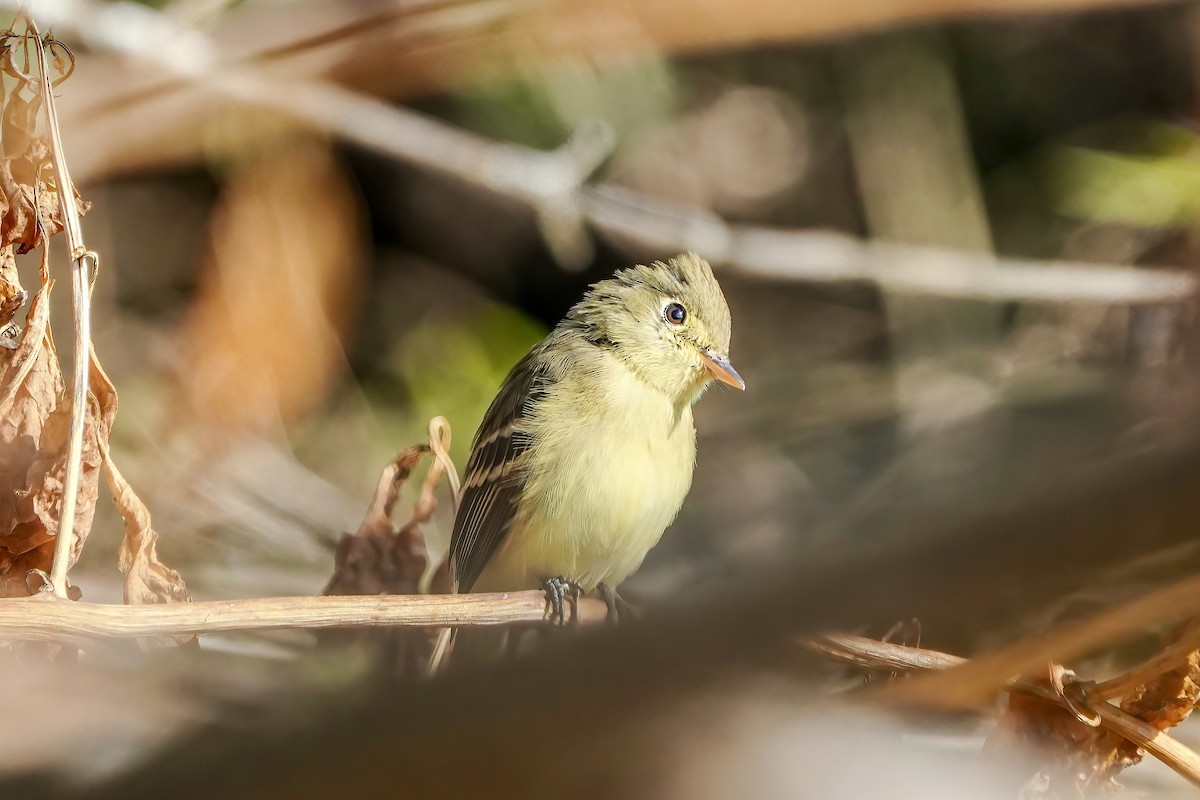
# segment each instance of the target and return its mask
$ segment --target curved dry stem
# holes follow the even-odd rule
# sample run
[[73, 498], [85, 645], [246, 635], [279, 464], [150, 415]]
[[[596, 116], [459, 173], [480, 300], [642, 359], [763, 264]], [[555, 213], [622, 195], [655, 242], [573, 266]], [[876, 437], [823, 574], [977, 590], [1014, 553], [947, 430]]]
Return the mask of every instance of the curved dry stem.
[[54, 595], [65, 599], [67, 595], [67, 579], [75, 533], [74, 529], [82, 456], [85, 418], [87, 406], [90, 344], [90, 275], [97, 263], [97, 255], [86, 250], [83, 240], [80, 218], [62, 145], [46, 48], [33, 19], [26, 17], [28, 29], [32, 36], [42, 83], [43, 107], [45, 111], [56, 175], [57, 190], [64, 219], [64, 228], [72, 258], [72, 288], [74, 327], [74, 369], [71, 398], [72, 403], [66, 459], [60, 522], [51, 571]]

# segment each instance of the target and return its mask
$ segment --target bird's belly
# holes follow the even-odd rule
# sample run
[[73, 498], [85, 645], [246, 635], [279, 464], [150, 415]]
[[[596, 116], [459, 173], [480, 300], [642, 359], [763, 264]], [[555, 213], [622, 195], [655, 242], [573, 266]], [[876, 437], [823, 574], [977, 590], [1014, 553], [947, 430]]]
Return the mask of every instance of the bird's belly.
[[601, 583], [615, 587], [637, 568], [677, 513], [690, 486], [694, 459], [694, 434], [689, 419], [655, 436], [637, 430], [624, 437], [605, 436], [608, 446], [596, 448], [597, 438], [584, 427], [554, 443], [561, 452], [541, 451], [556, 468], [556, 475], [531, 464], [532, 474], [515, 524], [477, 583], [477, 591], [539, 588], [546, 578], [560, 576], [577, 581], [589, 592]]

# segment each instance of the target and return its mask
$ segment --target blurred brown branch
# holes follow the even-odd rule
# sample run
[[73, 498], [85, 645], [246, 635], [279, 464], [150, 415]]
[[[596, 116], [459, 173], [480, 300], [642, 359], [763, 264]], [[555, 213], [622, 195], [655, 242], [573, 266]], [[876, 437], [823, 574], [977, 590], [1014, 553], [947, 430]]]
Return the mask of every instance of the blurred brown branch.
[[[64, 641], [191, 634], [195, 635], [265, 629], [393, 626], [400, 627], [430, 627], [549, 623], [545, 593], [538, 591], [493, 594], [340, 596], [275, 598], [133, 606], [64, 602], [43, 597], [15, 598], [0, 601], [0, 639]], [[580, 622], [604, 621], [608, 611], [601, 600], [583, 599], [579, 604]]]
[[[547, 152], [489, 139], [297, 70], [284, 75], [256, 65], [254, 58], [228, 59], [216, 41], [149, 8], [114, 8], [78, 0], [59, 7], [58, 24], [75, 30], [95, 47], [131, 55], [165, 70], [197, 91], [173, 98], [169, 116], [155, 104], [156, 94], [103, 110], [104, 93], [122, 90], [96, 86], [96, 103], [82, 113], [70, 130], [89, 146], [80, 153], [86, 178], [93, 180], [116, 171], [199, 155], [198, 117], [212, 113], [214, 96], [274, 110], [379, 153], [441, 172], [532, 206], [552, 249], [565, 263], [579, 262], [588, 252], [583, 221], [615, 239], [665, 250], [696, 249], [714, 261], [771, 279], [816, 282], [868, 281], [899, 292], [972, 299], [1130, 303], [1158, 303], [1182, 300], [1194, 291], [1194, 278], [1183, 272], [1104, 265], [1003, 259], [957, 251], [874, 243], [834, 233], [735, 226], [704, 210], [685, 208], [613, 185], [585, 186], [585, 182], [609, 151], [612, 141], [604, 129], [585, 131], [558, 150]], [[965, 8], [953, 2], [912, 3], [906, 12], [914, 16], [1017, 9], [1011, 3]], [[858, 25], [887, 14], [875, 4], [859, 3], [845, 9]], [[1025, 11], [1096, 5], [1079, 0], [1037, 1], [1016, 3]], [[790, 7], [778, 6], [752, 18], [772, 21]], [[144, 104], [152, 117], [135, 124], [129, 114]], [[178, 150], [189, 128], [196, 145], [185, 154]], [[143, 132], [135, 148], [127, 153], [130, 128]], [[786, 13], [787, 19], [811, 20], [808, 9]], [[347, 21], [345, 30], [361, 36], [364, 32]], [[709, 9], [719, 18], [735, 9]], [[144, 17], [140, 26], [130, 25], [130, 15]], [[716, 26], [713, 30], [738, 31], [740, 26]]]
[[615, 186], [605, 185], [584, 188], [584, 208], [587, 218], [604, 233], [618, 239], [668, 250], [695, 249], [714, 261], [734, 266], [744, 273], [779, 280], [807, 282], [865, 281], [893, 291], [953, 298], [1001, 301], [1036, 301], [1126, 303], [1156, 303], [1178, 301], [1190, 296], [1196, 285], [1191, 275], [1173, 270], [998, 258], [990, 255], [857, 239], [843, 234], [733, 225], [706, 211], [685, 208]]
[[[498, 67], [515, 70], [531, 59], [554, 60], [582, 56], [598, 61], [626, 58], [642, 50], [676, 53], [848, 35], [861, 30], [941, 19], [1077, 11], [1162, 4], [1165, 0], [861, 0], [841, 3], [799, 4], [778, 0], [757, 4], [750, 13], [737, 3], [720, 0], [566, 0], [424, 0], [420, 2], [369, 4], [316, 2], [290, 4], [287, 25], [280, 25], [277, 9], [248, 6], [215, 22], [212, 38], [225, 43], [231, 57], [239, 63], [282, 64], [294, 75], [332, 77], [349, 85], [386, 91], [394, 99], [445, 90], [472, 78], [483, 66], [492, 74]], [[132, 87], [113, 87], [120, 96], [137, 98], [140, 92]], [[173, 85], [159, 77], [148, 80], [160, 87]]]
[[1165, 673], [1174, 670], [1194, 652], [1200, 649], [1200, 627], [1194, 620], [1182, 626], [1176, 639], [1167, 647], [1149, 659], [1117, 676], [1100, 682], [1089, 690], [1089, 696], [1106, 700], [1125, 696], [1135, 692], [1139, 687], [1152, 683]]
[[[953, 670], [926, 675], [919, 679], [889, 688], [888, 692], [897, 702], [937, 705], [944, 708], [971, 707], [1006, 683], [1011, 676], [1032, 672], [1045, 663], [1047, 652], [1054, 652], [1056, 660], [1065, 660], [1082, 655], [1148, 627], [1200, 612], [1200, 577], [1194, 576], [1154, 590], [1132, 600], [1107, 609], [1085, 620], [1018, 641], [956, 666]], [[1200, 645], [1200, 630], [1193, 629], [1179, 641], [1186, 652]], [[1142, 682], [1153, 677], [1152, 670], [1167, 670], [1169, 665], [1153, 660], [1149, 669], [1144, 667], [1140, 673]]]
[[[868, 669], [898, 672], [942, 670], [967, 664], [967, 659], [936, 651], [883, 642], [851, 634], [836, 633], [819, 636], [805, 643], [807, 647], [828, 658]], [[1154, 726], [1112, 705], [1101, 697], [1095, 697], [1095, 685], [1083, 689], [1087, 710], [1095, 712], [1103, 727], [1149, 752], [1194, 785], [1200, 786], [1200, 756]], [[1045, 679], [1039, 680], [1019, 676], [1006, 684], [1007, 689], [1047, 701], [1075, 713], [1071, 703], [1053, 689]]]

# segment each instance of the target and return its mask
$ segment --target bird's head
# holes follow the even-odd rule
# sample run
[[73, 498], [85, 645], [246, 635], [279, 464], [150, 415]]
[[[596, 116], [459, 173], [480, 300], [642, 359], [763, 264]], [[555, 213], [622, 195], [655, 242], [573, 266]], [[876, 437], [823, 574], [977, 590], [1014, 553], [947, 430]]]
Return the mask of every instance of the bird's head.
[[590, 340], [613, 351], [642, 381], [679, 401], [694, 402], [714, 379], [743, 390], [746, 386], [729, 361], [731, 319], [728, 305], [708, 263], [693, 253], [685, 253], [664, 262], [636, 266], [616, 272], [613, 278], [595, 283], [581, 301], [568, 313], [568, 320], [581, 327]]

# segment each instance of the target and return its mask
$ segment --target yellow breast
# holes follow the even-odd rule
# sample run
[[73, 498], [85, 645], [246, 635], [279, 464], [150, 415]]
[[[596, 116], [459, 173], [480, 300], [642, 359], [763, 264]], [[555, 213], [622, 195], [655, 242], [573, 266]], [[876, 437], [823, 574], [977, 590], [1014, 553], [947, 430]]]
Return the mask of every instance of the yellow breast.
[[561, 576], [577, 581], [590, 591], [600, 583], [615, 587], [634, 571], [675, 517], [690, 487], [695, 459], [695, 434], [690, 404], [677, 407], [662, 393], [647, 387], [612, 356], [597, 360], [594, 370], [579, 370], [553, 389], [525, 425], [537, 444], [528, 452], [526, 488], [512, 529], [480, 578], [476, 591], [495, 591], [540, 587], [545, 578]]

